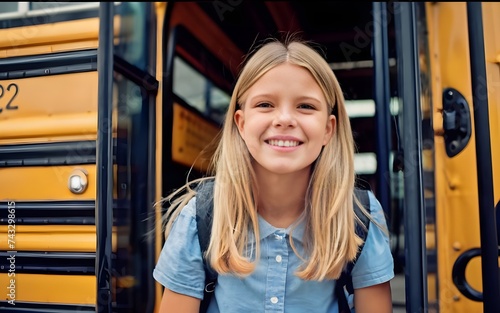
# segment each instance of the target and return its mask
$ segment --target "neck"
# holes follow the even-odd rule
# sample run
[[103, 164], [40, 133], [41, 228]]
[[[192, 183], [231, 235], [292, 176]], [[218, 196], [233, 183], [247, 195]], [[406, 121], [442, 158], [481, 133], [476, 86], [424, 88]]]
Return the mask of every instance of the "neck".
[[304, 210], [306, 193], [309, 181], [309, 172], [306, 176], [302, 173], [287, 175], [267, 175], [263, 177], [257, 174], [258, 198], [257, 208], [260, 215], [269, 223], [275, 227], [280, 228], [286, 228], [296, 221]]

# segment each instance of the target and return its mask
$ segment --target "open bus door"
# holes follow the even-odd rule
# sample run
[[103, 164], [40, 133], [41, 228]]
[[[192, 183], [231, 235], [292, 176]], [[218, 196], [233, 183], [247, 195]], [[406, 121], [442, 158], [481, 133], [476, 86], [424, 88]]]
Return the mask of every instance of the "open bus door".
[[95, 268], [97, 288], [96, 312], [112, 312], [111, 284], [112, 268], [112, 243], [113, 197], [113, 163], [112, 102], [114, 30], [113, 26], [114, 18], [114, 12], [113, 3], [101, 3], [100, 10], [99, 44], [98, 51], [98, 126], [96, 164], [97, 169], [96, 178], [97, 189], [96, 194], [96, 257]]
[[396, 32], [396, 42], [398, 57], [400, 103], [402, 114], [402, 127], [400, 136], [404, 138], [403, 147], [404, 195], [405, 257], [405, 276], [406, 304], [407, 312], [427, 312], [428, 303], [427, 298], [427, 288], [425, 242], [425, 227], [423, 188], [423, 178], [421, 154], [422, 148], [422, 141], [420, 103], [420, 87], [416, 25], [415, 3], [399, 3], [398, 10], [395, 14]]
[[[488, 85], [492, 81], [488, 81], [486, 62], [482, 4], [478, 2], [469, 2], [467, 6], [467, 13], [470, 59], [471, 83], [475, 139], [479, 218], [480, 242], [480, 248], [473, 248], [460, 253], [453, 267], [453, 281], [460, 292], [470, 300], [483, 302], [484, 312], [489, 313], [497, 312], [500, 305], [500, 296], [498, 258], [499, 253], [497, 228], [495, 214], [492, 159], [490, 120], [489, 116]], [[476, 256], [481, 256], [482, 293], [474, 289], [468, 282], [466, 276], [466, 266]]]
[[[396, 42], [398, 53], [398, 75], [402, 115], [401, 134], [403, 140], [405, 251], [406, 305], [408, 312], [477, 312], [479, 301], [483, 301], [483, 312], [498, 312], [499, 302], [498, 247], [493, 190], [500, 188], [492, 182], [498, 182], [498, 169], [492, 160], [498, 160], [498, 126], [491, 124], [494, 128], [490, 129], [490, 121], [498, 121], [498, 106], [488, 107], [488, 100], [498, 101], [498, 92], [488, 90], [488, 85], [499, 77], [496, 61], [498, 41], [494, 35], [495, 14], [500, 14], [499, 8], [493, 5], [481, 11], [481, 3], [435, 3], [399, 3], [396, 15]], [[426, 172], [430, 168], [437, 184], [429, 186], [426, 182]], [[435, 154], [428, 167], [426, 154], [430, 151]], [[468, 264], [470, 260], [481, 255], [481, 263]], [[482, 30], [483, 16], [490, 29]], [[477, 291], [477, 286], [482, 282], [482, 292]], [[434, 131], [429, 137], [428, 130]], [[434, 260], [431, 251], [436, 253]]]
[[[155, 69], [156, 33], [150, 30], [155, 28], [154, 9], [152, 3], [123, 3], [118, 7], [108, 2], [101, 2], [100, 7], [100, 17], [98, 59], [98, 114], [96, 204], [96, 233], [97, 239], [95, 267], [97, 292], [96, 299], [96, 312], [153, 312], [155, 303], [155, 285], [151, 274], [154, 264], [154, 244], [146, 234], [155, 227], [154, 213], [152, 209], [154, 198], [155, 131], [154, 108], [159, 83], [147, 70]], [[113, 25], [119, 25], [117, 30]]]

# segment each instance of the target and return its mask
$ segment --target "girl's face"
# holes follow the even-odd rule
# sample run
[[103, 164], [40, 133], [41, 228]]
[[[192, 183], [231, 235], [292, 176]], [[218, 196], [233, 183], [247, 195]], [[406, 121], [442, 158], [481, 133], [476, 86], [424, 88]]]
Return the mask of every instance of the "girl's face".
[[257, 174], [269, 173], [280, 174], [305, 173], [309, 176], [311, 164], [318, 158], [323, 146], [327, 144], [331, 137], [336, 125], [335, 117], [329, 112], [324, 94], [309, 71], [302, 67], [287, 63], [283, 63], [270, 70], [257, 81], [242, 97], [242, 109], [236, 111], [234, 117], [238, 130], [255, 162], [254, 166]]

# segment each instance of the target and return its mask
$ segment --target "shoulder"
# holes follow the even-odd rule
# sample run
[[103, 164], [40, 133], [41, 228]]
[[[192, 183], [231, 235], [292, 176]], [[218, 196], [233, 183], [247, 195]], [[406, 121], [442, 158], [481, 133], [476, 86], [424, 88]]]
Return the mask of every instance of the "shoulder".
[[185, 206], [181, 208], [177, 208], [180, 210], [179, 214], [174, 222], [176, 224], [178, 219], [183, 219], [188, 220], [197, 218], [196, 217], [196, 196], [192, 198], [191, 198]]
[[192, 198], [181, 210], [173, 222], [169, 235], [166, 239], [153, 272], [153, 277], [160, 283], [167, 288], [178, 293], [198, 298], [203, 298], [204, 281], [205, 277], [202, 256], [199, 244], [196, 223], [196, 207], [195, 203], [196, 199]]
[[381, 223], [385, 223], [385, 214], [383, 209], [380, 203], [372, 191], [363, 189], [355, 188], [354, 190], [355, 194], [358, 199], [363, 205], [365, 209], [367, 209], [370, 214], [375, 221]]
[[174, 220], [172, 222], [172, 226], [167, 238], [166, 239], [167, 243], [169, 241], [176, 242], [178, 238], [177, 237], [193, 236], [197, 236], [196, 229], [196, 198], [194, 197], [188, 201], [188, 202], [185, 206], [177, 208], [180, 212], [176, 215]]
[[371, 217], [378, 223], [382, 225], [386, 226], [386, 222], [385, 213], [380, 203], [376, 197], [373, 192], [368, 190], [367, 192], [369, 201], [369, 206]]
[[188, 244], [192, 244], [192, 240], [188, 238], [197, 238], [196, 215], [196, 198], [194, 197], [188, 201], [188, 202], [185, 206], [177, 208], [177, 210], [181, 210], [175, 216], [172, 222], [171, 228], [165, 241], [165, 245], [175, 246], [177, 247]]
[[353, 285], [355, 289], [366, 287], [386, 282], [394, 277], [393, 266], [393, 259], [389, 242], [389, 237], [387, 233], [387, 225], [383, 209], [373, 193], [368, 190], [368, 195], [370, 206], [370, 213], [371, 217], [375, 223], [371, 222], [368, 231], [367, 237], [361, 253], [352, 271]]

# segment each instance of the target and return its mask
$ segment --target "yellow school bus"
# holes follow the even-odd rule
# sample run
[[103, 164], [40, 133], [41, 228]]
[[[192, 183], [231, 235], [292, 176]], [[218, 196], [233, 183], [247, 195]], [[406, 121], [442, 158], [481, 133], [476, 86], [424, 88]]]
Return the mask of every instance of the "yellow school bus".
[[267, 38], [294, 34], [311, 41], [321, 50], [342, 85], [357, 147], [355, 164], [360, 186], [372, 189], [384, 208], [388, 220], [396, 274], [403, 284], [392, 283], [395, 312], [495, 312], [499, 306], [498, 257], [499, 232], [496, 211], [500, 197], [499, 171], [500, 39], [497, 33], [500, 8], [498, 3], [279, 1], [219, 0], [215, 1], [133, 2], [0, 2], [0, 285], [6, 294], [0, 298], [0, 312], [157, 312], [163, 290], [151, 275], [164, 241], [161, 225], [161, 209], [154, 204], [190, 179], [205, 175], [238, 71], [248, 51]]

